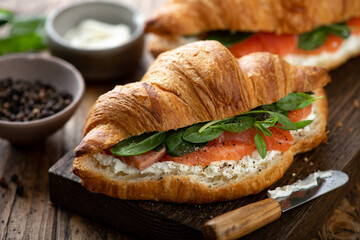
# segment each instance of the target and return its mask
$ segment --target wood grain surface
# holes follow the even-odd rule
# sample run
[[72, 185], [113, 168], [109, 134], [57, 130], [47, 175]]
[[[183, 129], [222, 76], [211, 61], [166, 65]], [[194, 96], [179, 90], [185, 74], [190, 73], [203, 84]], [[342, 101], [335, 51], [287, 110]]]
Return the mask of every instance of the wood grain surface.
[[[63, 128], [44, 141], [30, 148], [23, 148], [15, 146], [4, 140], [0, 139], [0, 179], [4, 179], [1, 184], [0, 191], [0, 239], [134, 239], [120, 231], [88, 219], [53, 205], [49, 201], [48, 178], [48, 169], [67, 152], [77, 145], [81, 138], [82, 127], [86, 114], [98, 96], [111, 89], [116, 84], [139, 80], [153, 59], [146, 52], [137, 72], [116, 82], [111, 82], [100, 84], [88, 83], [85, 96], [78, 110]], [[356, 58], [331, 74], [336, 81], [331, 83], [327, 90], [330, 103], [339, 105], [338, 110], [330, 112], [331, 121], [329, 125], [331, 141], [326, 145], [320, 146], [329, 150], [323, 157], [331, 157], [339, 160], [338, 167], [342, 165], [341, 159], [348, 158], [354, 158], [360, 161], [358, 148], [353, 148], [355, 142], [360, 146], [360, 124], [360, 109], [355, 107], [354, 101], [360, 101], [360, 88], [359, 84], [360, 72], [360, 58]], [[356, 184], [347, 195], [338, 196], [340, 205], [336, 208], [325, 208], [328, 216], [324, 225], [320, 225], [321, 219], [310, 219], [310, 221], [318, 221], [319, 231], [312, 238], [317, 239], [360, 239], [360, 180], [357, 180]], [[0, 8], [7, 8], [21, 14], [41, 14], [45, 15], [57, 7], [75, 1], [71, 0], [0, 0]], [[307, 174], [318, 169], [327, 169], [327, 164], [323, 162], [319, 165], [316, 160], [321, 155], [318, 149], [310, 153], [299, 156], [297, 161], [304, 161], [304, 169], [293, 166], [287, 173], [286, 180], [282, 180], [279, 184], [296, 180], [303, 174]], [[139, 8], [147, 17], [154, 8], [161, 5], [165, 0], [129, 0], [122, 1]], [[150, 209], [157, 207], [159, 212], [163, 210], [160, 206], [156, 206], [152, 203], [143, 202], [143, 207]], [[339, 90], [334, 84], [341, 84], [343, 93], [334, 97]], [[323, 204], [320, 199], [315, 206], [320, 208]], [[345, 169], [355, 174], [358, 169]], [[211, 217], [212, 212], [216, 213], [216, 208], [205, 217]], [[359, 166], [349, 164], [349, 168]], [[193, 208], [202, 208], [197, 205]], [[16, 182], [14, 176], [19, 178]], [[357, 176], [351, 176], [354, 180]], [[199, 219], [205, 216], [200, 215]]]

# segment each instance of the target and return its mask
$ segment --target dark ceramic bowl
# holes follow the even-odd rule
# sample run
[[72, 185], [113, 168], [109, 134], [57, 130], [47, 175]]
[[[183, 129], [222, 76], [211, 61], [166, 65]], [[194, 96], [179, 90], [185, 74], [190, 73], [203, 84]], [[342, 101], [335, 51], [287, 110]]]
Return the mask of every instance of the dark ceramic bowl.
[[72, 115], [78, 106], [83, 95], [85, 88], [84, 81], [80, 73], [70, 64], [60, 59], [53, 57], [48, 57], [36, 54], [15, 54], [6, 56], [0, 58], [0, 81], [7, 78], [11, 78], [14, 80], [34, 81], [39, 80], [43, 83], [52, 85], [59, 92], [65, 91], [72, 95], [73, 100], [66, 108], [48, 117], [37, 120], [18, 122], [0, 120], [0, 138], [6, 139], [15, 144], [24, 145], [31, 145], [45, 138], [63, 126]]
[[[48, 16], [46, 22], [46, 31], [49, 41], [49, 48], [52, 54], [68, 61], [74, 65], [83, 75], [86, 80], [104, 80], [115, 79], [137, 68], [142, 55], [144, 42], [144, 17], [136, 9], [120, 3], [104, 1], [97, 2], [87, 2], [77, 3], [63, 8], [57, 9]], [[63, 37], [66, 31], [76, 26], [83, 20], [89, 18], [111, 24], [118, 24], [122, 23], [128, 25], [131, 31], [131, 37], [129, 41], [112, 48], [93, 50], [82, 49], [71, 46]]]

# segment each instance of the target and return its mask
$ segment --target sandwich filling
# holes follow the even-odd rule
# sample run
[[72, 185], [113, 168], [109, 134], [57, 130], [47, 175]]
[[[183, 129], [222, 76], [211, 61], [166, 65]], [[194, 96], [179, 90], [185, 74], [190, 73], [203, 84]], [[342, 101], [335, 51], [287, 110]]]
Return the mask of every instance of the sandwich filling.
[[[179, 162], [169, 161], [165, 161], [157, 162], [151, 165], [144, 170], [140, 170], [133, 166], [129, 165], [122, 161], [114, 155], [99, 153], [94, 154], [93, 157], [98, 161], [101, 166], [117, 176], [125, 177], [130, 179], [142, 177], [155, 179], [164, 177], [170, 175], [195, 175], [207, 183], [211, 182], [214, 185], [218, 185], [224, 183], [224, 180], [234, 180], [242, 178], [246, 175], [259, 173], [263, 169], [268, 168], [270, 164], [275, 164], [277, 159], [281, 158], [282, 151], [276, 150], [269, 150], [265, 158], [260, 156], [258, 151], [254, 150], [250, 155], [246, 155], [241, 160], [235, 159], [215, 161], [204, 167], [197, 165], [190, 165]], [[295, 144], [300, 138], [316, 132], [316, 126], [319, 120], [315, 118], [319, 110], [315, 106], [311, 108], [311, 113], [302, 120], [315, 120], [303, 129], [289, 131]]]
[[[264, 51], [283, 56], [289, 63], [297, 65], [308, 65], [327, 66], [330, 57], [334, 62], [341, 61], [347, 57], [352, 55], [356, 52], [360, 51], [360, 16], [349, 20], [343, 23], [328, 25], [317, 28], [310, 32], [302, 34], [282, 34], [278, 35], [274, 33], [262, 32], [255, 33], [245, 32], [215, 31], [193, 36], [186, 36], [182, 38], [174, 38], [181, 44], [201, 40], [216, 40], [220, 42], [230, 50], [234, 56], [238, 58], [254, 52], [260, 52]], [[163, 44], [170, 45], [177, 45], [170, 40]]]
[[267, 51], [281, 56], [294, 55], [318, 55], [325, 52], [331, 53], [337, 51], [348, 38], [352, 36], [358, 36], [360, 33], [360, 18], [353, 18], [345, 23], [328, 25], [320, 27], [311, 32], [308, 32], [300, 35], [294, 34], [285, 34], [277, 35], [274, 33], [266, 33], [262, 32], [253, 34], [244, 40], [236, 43], [229, 46], [229, 49], [235, 57], [239, 57], [255, 52]]
[[139, 172], [144, 173], [154, 168], [158, 165], [164, 163], [165, 165], [174, 164], [181, 166], [190, 166], [205, 170], [215, 162], [241, 160], [241, 162], [248, 161], [254, 158], [266, 159], [270, 156], [274, 157], [278, 153], [287, 151], [296, 140], [301, 136], [301, 132], [307, 131], [314, 118], [312, 103], [320, 97], [315, 97], [310, 94], [300, 93], [292, 93], [277, 102], [269, 105], [265, 105], [234, 117], [204, 123], [200, 123], [181, 129], [165, 132], [147, 133], [124, 140], [102, 153], [95, 154], [94, 158], [98, 160], [100, 164], [106, 166], [114, 164], [115, 172], [123, 172], [124, 166], [127, 172]]

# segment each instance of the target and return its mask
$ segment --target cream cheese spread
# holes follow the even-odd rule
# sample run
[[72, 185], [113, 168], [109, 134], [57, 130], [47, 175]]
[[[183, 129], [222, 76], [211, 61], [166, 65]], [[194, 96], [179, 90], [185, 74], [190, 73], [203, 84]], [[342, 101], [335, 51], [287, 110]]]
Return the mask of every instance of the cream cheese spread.
[[333, 52], [324, 52], [320, 54], [314, 55], [308, 55], [290, 54], [283, 57], [291, 64], [296, 65], [313, 66], [328, 67], [331, 62], [336, 62], [341, 61], [349, 56], [351, 56], [355, 53], [360, 51], [360, 35], [350, 35], [349, 38], [345, 39], [337, 50]]
[[115, 47], [130, 40], [131, 34], [129, 25], [122, 24], [114, 25], [102, 22], [92, 19], [86, 19], [81, 22], [75, 27], [70, 29], [65, 33], [64, 37], [72, 46], [84, 49], [89, 49], [94, 50], [99, 49], [103, 49]]
[[134, 167], [126, 164], [110, 155], [108, 155], [97, 153], [92, 156], [103, 166], [110, 168], [113, 173], [119, 175], [123, 175], [125, 174], [130, 177], [148, 176], [158, 177], [170, 175], [197, 175], [209, 179], [214, 179], [218, 178], [223, 179], [237, 179], [247, 174], [256, 173], [267, 167], [272, 162], [269, 160], [273, 159], [282, 154], [280, 151], [268, 151], [266, 156], [263, 160], [257, 151], [254, 151], [252, 155], [246, 156], [239, 160], [229, 161], [231, 160], [213, 162], [206, 167], [198, 166], [192, 166], [174, 162], [172, 161], [158, 162], [141, 171]]
[[299, 180], [293, 184], [275, 188], [274, 190], [269, 190], [268, 192], [268, 196], [275, 199], [289, 196], [294, 192], [301, 190], [306, 190], [314, 187], [318, 185], [317, 179], [319, 178], [321, 179], [329, 177], [333, 176], [332, 175], [333, 170], [330, 170], [326, 171], [321, 171], [315, 172], [311, 174], [303, 180]]

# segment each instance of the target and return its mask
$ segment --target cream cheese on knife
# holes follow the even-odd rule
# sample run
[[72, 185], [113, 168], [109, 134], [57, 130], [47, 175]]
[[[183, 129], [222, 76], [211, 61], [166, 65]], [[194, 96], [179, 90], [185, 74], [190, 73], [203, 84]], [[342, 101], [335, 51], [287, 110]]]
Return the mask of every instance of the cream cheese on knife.
[[129, 25], [124, 24], [120, 24], [114, 25], [102, 22], [92, 19], [85, 19], [76, 26], [70, 29], [64, 34], [64, 38], [68, 41], [71, 46], [83, 49], [96, 50], [110, 48], [115, 47], [130, 40], [131, 34]]
[[327, 170], [329, 171], [318, 171], [311, 174], [306, 178], [302, 180], [299, 180], [293, 184], [275, 188], [274, 190], [269, 190], [268, 192], [268, 196], [274, 199], [285, 197], [289, 196], [290, 195], [294, 192], [301, 190], [305, 190], [309, 189], [318, 185], [317, 179], [319, 178], [321, 179], [329, 177], [331, 177], [333, 172], [332, 170]]

